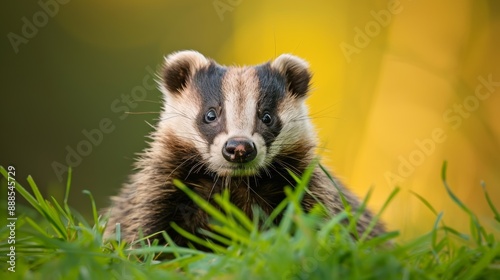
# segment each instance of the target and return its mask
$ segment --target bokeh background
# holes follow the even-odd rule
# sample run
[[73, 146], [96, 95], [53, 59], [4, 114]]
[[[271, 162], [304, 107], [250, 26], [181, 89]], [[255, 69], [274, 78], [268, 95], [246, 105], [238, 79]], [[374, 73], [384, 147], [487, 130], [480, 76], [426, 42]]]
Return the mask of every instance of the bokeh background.
[[[256, 64], [272, 59], [282, 53], [293, 53], [309, 61], [314, 74], [312, 94], [308, 102], [322, 144], [319, 151], [325, 163], [362, 198], [372, 187], [371, 207], [377, 211], [397, 185], [402, 189], [383, 216], [390, 229], [400, 230], [404, 239], [429, 231], [436, 218], [411, 192], [424, 196], [438, 211], [442, 211], [448, 225], [467, 231], [468, 220], [448, 196], [440, 180], [441, 167], [445, 159], [449, 162], [448, 179], [452, 190], [491, 227], [494, 223], [482, 192], [481, 182], [485, 182], [495, 204], [500, 207], [500, 5], [496, 0], [305, 1], [268, 1], [230, 0], [185, 1], [147, 0], [138, 1], [116, 0], [100, 1], [42, 0], [38, 1], [9, 1], [1, 11], [1, 62], [2, 85], [0, 105], [1, 123], [0, 165], [15, 165], [18, 180], [26, 185], [25, 178], [31, 174], [44, 192], [58, 198], [62, 198], [66, 176], [61, 166], [73, 163], [73, 180], [70, 204], [86, 216], [91, 212], [88, 198], [80, 191], [91, 190], [99, 208], [105, 207], [132, 170], [134, 155], [145, 147], [146, 136], [158, 115], [162, 94], [152, 86], [155, 72], [165, 55], [177, 50], [195, 49], [223, 64]], [[89, 148], [82, 143], [86, 141], [84, 130], [98, 139]], [[79, 149], [85, 153], [78, 159], [70, 153]], [[93, 133], [105, 125], [101, 138]]]

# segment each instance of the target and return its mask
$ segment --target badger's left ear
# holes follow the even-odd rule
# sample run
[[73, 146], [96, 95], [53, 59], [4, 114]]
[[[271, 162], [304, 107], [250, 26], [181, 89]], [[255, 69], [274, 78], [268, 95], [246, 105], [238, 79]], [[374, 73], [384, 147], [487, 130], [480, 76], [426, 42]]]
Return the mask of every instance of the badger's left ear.
[[302, 97], [306, 95], [309, 90], [310, 81], [312, 76], [309, 67], [308, 63], [304, 60], [300, 58], [293, 55], [287, 54], [283, 54], [271, 62], [271, 67], [279, 71], [286, 79], [288, 90], [294, 95], [298, 97]]

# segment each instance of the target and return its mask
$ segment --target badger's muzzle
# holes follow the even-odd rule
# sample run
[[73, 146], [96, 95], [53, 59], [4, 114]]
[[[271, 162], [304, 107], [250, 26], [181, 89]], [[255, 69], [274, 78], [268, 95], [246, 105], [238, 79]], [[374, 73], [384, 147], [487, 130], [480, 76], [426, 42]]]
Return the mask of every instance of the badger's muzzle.
[[222, 149], [222, 154], [225, 159], [230, 162], [237, 163], [246, 163], [251, 161], [255, 158], [257, 154], [257, 150], [254, 142], [247, 138], [241, 137], [234, 137], [229, 139], [224, 145]]

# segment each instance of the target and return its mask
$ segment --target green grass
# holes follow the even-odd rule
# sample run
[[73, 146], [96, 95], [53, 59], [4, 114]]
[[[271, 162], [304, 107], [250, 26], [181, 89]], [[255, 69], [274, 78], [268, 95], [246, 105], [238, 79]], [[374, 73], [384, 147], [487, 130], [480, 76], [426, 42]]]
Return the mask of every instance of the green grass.
[[[438, 213], [423, 197], [415, 194], [436, 216], [435, 226], [428, 233], [413, 240], [401, 244], [395, 243], [398, 232], [391, 232], [373, 239], [367, 239], [363, 236], [354, 240], [354, 225], [359, 213], [350, 212], [350, 208], [335, 217], [325, 220], [323, 208], [319, 206], [309, 213], [304, 213], [299, 202], [306, 191], [310, 173], [306, 172], [302, 178], [297, 178], [296, 188], [286, 188], [287, 199], [267, 218], [256, 209], [255, 218], [251, 220], [230, 202], [228, 194], [224, 193], [215, 197], [219, 207], [215, 207], [203, 200], [180, 182], [175, 183], [214, 219], [210, 230], [201, 233], [219, 242], [213, 243], [206, 239], [190, 235], [175, 225], [176, 229], [195, 243], [211, 248], [211, 252], [179, 247], [172, 243], [169, 247], [148, 244], [141, 239], [132, 250], [127, 244], [114, 241], [103, 241], [102, 234], [106, 223], [98, 214], [92, 195], [87, 191], [93, 219], [88, 221], [70, 207], [67, 202], [70, 190], [71, 172], [69, 174], [64, 201], [60, 202], [53, 198], [43, 197], [33, 179], [28, 177], [30, 192], [17, 182], [16, 195], [28, 200], [29, 206], [16, 205], [16, 263], [15, 272], [10, 272], [5, 258], [12, 245], [6, 243], [10, 232], [5, 226], [0, 229], [0, 253], [2, 272], [1, 279], [217, 279], [500, 279], [500, 246], [497, 239], [499, 231], [488, 233], [481, 224], [478, 218], [451, 190], [446, 181], [446, 163], [442, 173], [443, 183], [450, 197], [470, 218], [470, 233], [463, 233], [449, 227], [442, 221], [442, 213]], [[496, 229], [500, 228], [500, 216], [488, 195], [483, 187], [484, 196], [497, 223]], [[279, 225], [275, 225], [271, 222], [279, 213], [284, 216]], [[7, 212], [7, 203], [2, 194], [1, 211]], [[388, 199], [386, 206], [397, 193], [397, 188]], [[3, 177], [7, 177], [6, 169], [0, 167]], [[3, 182], [2, 193], [6, 193], [7, 183]]]

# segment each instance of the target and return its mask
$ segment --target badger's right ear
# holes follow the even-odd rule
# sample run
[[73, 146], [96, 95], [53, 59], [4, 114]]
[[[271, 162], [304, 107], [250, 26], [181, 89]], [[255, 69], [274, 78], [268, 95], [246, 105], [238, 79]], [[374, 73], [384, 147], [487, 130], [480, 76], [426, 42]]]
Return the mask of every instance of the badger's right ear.
[[169, 93], [173, 94], [180, 93], [185, 88], [193, 74], [199, 69], [211, 63], [208, 59], [198, 52], [189, 50], [191, 51], [182, 51], [173, 53], [166, 57], [162, 72], [162, 85]]

